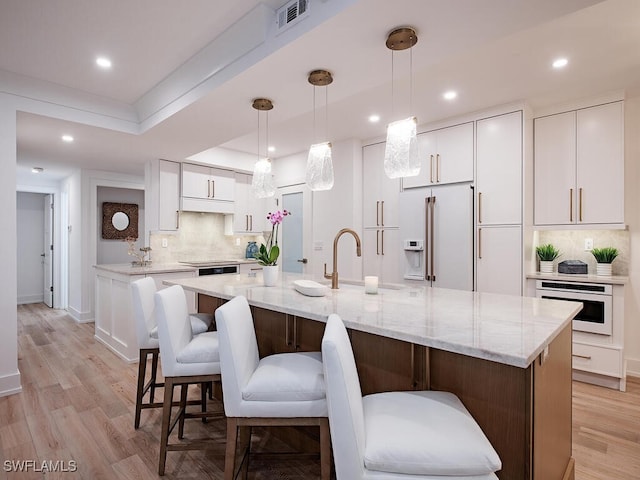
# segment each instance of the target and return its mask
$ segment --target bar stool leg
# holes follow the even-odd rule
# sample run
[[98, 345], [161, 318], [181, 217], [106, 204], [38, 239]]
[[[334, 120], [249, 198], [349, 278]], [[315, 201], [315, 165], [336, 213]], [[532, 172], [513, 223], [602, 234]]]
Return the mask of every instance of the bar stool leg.
[[136, 404], [134, 424], [134, 428], [137, 429], [139, 428], [144, 392], [145, 381], [147, 361], [147, 352], [141, 349], [139, 353], [139, 361], [138, 376], [136, 398]]
[[159, 464], [158, 472], [160, 476], [164, 475], [166, 463], [167, 449], [171, 417], [171, 412], [172, 408], [174, 383], [172, 378], [165, 378], [165, 385], [163, 410], [160, 447]]
[[155, 350], [152, 354], [152, 366], [151, 373], [150, 396], [150, 403], [154, 403], [154, 399], [155, 389], [160, 386], [157, 382], [157, 370], [158, 364], [159, 350]]
[[234, 480], [235, 474], [235, 464], [237, 444], [238, 434], [238, 423], [236, 418], [227, 418], [227, 433], [225, 457], [224, 480]]
[[331, 472], [331, 454], [330, 433], [328, 419], [329, 418], [320, 420], [320, 457], [321, 463], [321, 480], [330, 480]]
[[187, 402], [188, 384], [181, 384], [181, 392], [179, 412], [179, 421], [178, 438], [181, 439], [184, 437], [184, 424], [186, 409]]

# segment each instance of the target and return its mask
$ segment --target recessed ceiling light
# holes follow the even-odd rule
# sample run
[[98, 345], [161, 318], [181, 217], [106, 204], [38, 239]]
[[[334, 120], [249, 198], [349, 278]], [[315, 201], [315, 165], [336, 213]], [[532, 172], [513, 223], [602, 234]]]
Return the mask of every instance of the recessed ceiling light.
[[380, 116], [376, 114], [373, 114], [368, 117], [369, 122], [374, 123], [376, 123], [380, 121]]
[[104, 69], [108, 69], [111, 68], [112, 64], [110, 60], [106, 57], [97, 57], [96, 60], [96, 64], [100, 67]]
[[66, 134], [64, 135], [62, 135], [61, 139], [65, 142], [70, 143], [74, 141], [74, 137], [70, 135]]
[[452, 91], [448, 91], [443, 94], [443, 98], [447, 100], [452, 100], [456, 98], [457, 96], [457, 92], [450, 90]]
[[554, 68], [559, 69], [565, 67], [568, 63], [568, 59], [566, 58], [559, 58], [552, 62], [553, 69]]
[[41, 167], [32, 167], [31, 172], [37, 174], [43, 172], [44, 169]]
[[269, 152], [275, 152], [276, 148], [273, 146], [269, 146], [268, 149]]

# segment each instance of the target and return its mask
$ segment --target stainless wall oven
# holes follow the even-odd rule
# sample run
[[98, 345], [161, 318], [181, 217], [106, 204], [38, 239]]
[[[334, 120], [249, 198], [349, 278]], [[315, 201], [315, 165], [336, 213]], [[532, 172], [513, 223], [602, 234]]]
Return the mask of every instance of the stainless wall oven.
[[536, 297], [541, 298], [575, 301], [583, 303], [583, 308], [573, 320], [573, 330], [604, 335], [612, 335], [612, 286], [607, 284], [587, 283], [547, 280], [536, 280]]

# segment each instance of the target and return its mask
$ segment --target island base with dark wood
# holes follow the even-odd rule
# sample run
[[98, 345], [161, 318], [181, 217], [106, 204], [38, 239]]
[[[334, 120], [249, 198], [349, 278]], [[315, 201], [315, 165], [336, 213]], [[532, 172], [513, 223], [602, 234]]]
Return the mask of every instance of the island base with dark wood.
[[[458, 396], [476, 420], [500, 456], [504, 467], [497, 474], [501, 480], [574, 480], [574, 463], [572, 457], [571, 326], [570, 322], [539, 357], [525, 369], [350, 329], [349, 331], [359, 374], [363, 394], [395, 390], [415, 390], [428, 389], [452, 392]], [[260, 356], [293, 351], [319, 351], [325, 323], [256, 307], [252, 307]], [[212, 312], [226, 300], [199, 294], [199, 311]]]

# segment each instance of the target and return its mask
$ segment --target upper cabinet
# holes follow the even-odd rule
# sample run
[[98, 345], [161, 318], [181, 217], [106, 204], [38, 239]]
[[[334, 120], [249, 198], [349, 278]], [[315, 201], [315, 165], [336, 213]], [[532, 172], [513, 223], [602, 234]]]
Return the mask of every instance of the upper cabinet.
[[145, 193], [145, 222], [149, 231], [174, 231], [178, 229], [179, 225], [180, 193], [180, 163], [161, 159], [154, 159], [147, 165], [145, 175], [146, 180]]
[[402, 182], [403, 188], [410, 188], [460, 182], [473, 181], [473, 122], [453, 126], [419, 134], [418, 138], [419, 152], [421, 159], [420, 173], [416, 176], [403, 178]]
[[251, 189], [252, 175], [235, 172], [235, 209], [233, 217], [233, 231], [236, 233], [242, 233], [257, 234], [267, 230], [265, 221], [266, 217], [265, 211], [265, 201], [254, 196]]
[[389, 179], [384, 173], [384, 161], [385, 143], [363, 146], [363, 227], [386, 227], [397, 228], [399, 224], [398, 211], [398, 201], [400, 189], [400, 179]]
[[522, 162], [523, 134], [522, 111], [511, 113], [488, 118], [477, 121], [476, 160], [477, 164], [476, 171], [477, 210], [476, 217], [478, 225], [518, 225], [522, 223]]
[[624, 118], [623, 101], [607, 104], [534, 119], [534, 221], [535, 225], [624, 224]]
[[235, 181], [234, 171], [232, 171], [187, 163], [182, 163], [182, 210], [203, 212], [234, 213]]

